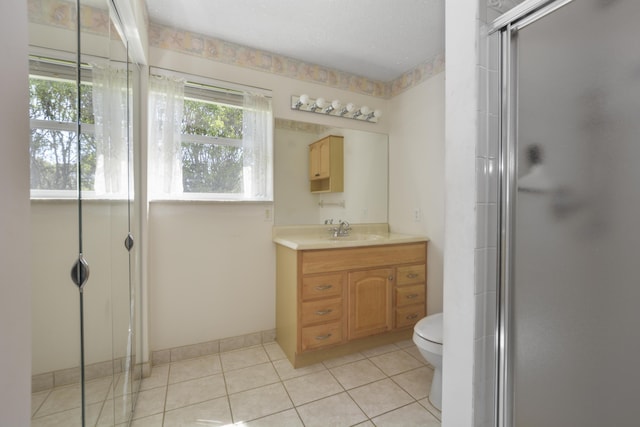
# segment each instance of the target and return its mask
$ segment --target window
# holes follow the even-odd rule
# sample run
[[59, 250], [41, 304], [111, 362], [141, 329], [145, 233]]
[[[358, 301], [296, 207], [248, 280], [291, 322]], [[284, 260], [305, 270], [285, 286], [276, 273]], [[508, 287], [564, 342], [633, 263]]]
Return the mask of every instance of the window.
[[[73, 64], [46, 62], [31, 60], [30, 65], [29, 91], [30, 97], [29, 112], [31, 132], [30, 149], [30, 177], [32, 193], [40, 196], [75, 197], [78, 183], [77, 102], [78, 93], [74, 74], [75, 70]], [[95, 162], [95, 150], [93, 103], [91, 87], [86, 81], [81, 86], [81, 113], [82, 133], [80, 142], [83, 158], [80, 173], [80, 184], [82, 190], [92, 191], [94, 186]]]
[[150, 81], [149, 166], [149, 191], [151, 199], [188, 199], [272, 201], [272, 118], [270, 98], [237, 90], [224, 89], [208, 84], [197, 83], [166, 76], [152, 75]]
[[30, 77], [29, 81], [30, 103], [29, 110], [31, 131], [30, 150], [31, 195], [37, 198], [75, 198], [79, 187], [84, 197], [99, 198], [126, 198], [130, 195], [129, 179], [131, 172], [130, 118], [128, 80], [126, 67], [120, 67], [98, 60], [92, 64], [83, 64], [81, 68], [79, 127], [78, 122], [78, 89], [75, 63], [46, 58], [32, 57], [30, 61]]
[[243, 193], [243, 158], [242, 135], [243, 111], [241, 107], [216, 103], [187, 97], [184, 102], [184, 109], [181, 133], [183, 192], [190, 193], [238, 194]]

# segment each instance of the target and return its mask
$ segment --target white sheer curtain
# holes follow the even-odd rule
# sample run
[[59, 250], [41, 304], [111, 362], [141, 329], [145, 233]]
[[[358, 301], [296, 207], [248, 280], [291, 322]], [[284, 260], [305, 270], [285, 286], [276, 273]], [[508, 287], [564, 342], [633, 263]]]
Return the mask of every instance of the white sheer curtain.
[[243, 174], [244, 198], [250, 200], [256, 200], [273, 201], [273, 123], [271, 99], [261, 95], [245, 94], [243, 105]]
[[161, 76], [151, 75], [149, 83], [148, 176], [148, 190], [150, 198], [160, 198], [164, 196], [181, 194], [183, 190], [182, 175], [181, 132], [181, 125], [183, 117], [184, 103], [184, 80]]
[[93, 64], [92, 71], [93, 88], [92, 93], [95, 130], [96, 156], [96, 165], [94, 189], [97, 196], [105, 196], [111, 198], [126, 198], [128, 194], [128, 148], [128, 104], [127, 72], [126, 68], [115, 68], [107, 64]]

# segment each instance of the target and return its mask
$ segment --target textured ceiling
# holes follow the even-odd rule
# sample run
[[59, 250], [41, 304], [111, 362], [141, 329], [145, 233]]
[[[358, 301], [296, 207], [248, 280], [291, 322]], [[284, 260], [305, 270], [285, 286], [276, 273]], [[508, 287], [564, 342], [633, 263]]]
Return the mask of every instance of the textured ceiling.
[[444, 52], [444, 0], [182, 0], [146, 0], [151, 21], [161, 24], [221, 39], [235, 43], [385, 82], [389, 81]]

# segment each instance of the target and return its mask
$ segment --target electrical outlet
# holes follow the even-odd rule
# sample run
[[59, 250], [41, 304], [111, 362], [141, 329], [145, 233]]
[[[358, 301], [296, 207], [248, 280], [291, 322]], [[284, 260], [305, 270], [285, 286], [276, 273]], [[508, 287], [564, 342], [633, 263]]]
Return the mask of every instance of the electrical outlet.
[[272, 212], [271, 208], [265, 208], [264, 215], [264, 221], [267, 222], [272, 220]]
[[422, 214], [421, 215], [421, 210], [420, 208], [416, 208], [415, 210], [414, 208], [414, 221], [416, 222], [420, 222]]

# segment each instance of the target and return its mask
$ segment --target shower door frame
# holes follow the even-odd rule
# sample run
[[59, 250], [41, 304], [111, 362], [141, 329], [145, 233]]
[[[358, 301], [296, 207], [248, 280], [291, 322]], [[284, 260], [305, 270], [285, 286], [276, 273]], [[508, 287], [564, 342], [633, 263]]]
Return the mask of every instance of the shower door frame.
[[500, 122], [499, 129], [499, 210], [498, 281], [496, 336], [496, 380], [495, 419], [498, 427], [513, 427], [514, 390], [513, 386], [514, 370], [511, 358], [513, 353], [512, 324], [513, 320], [512, 305], [513, 268], [514, 262], [513, 249], [515, 245], [514, 221], [515, 215], [517, 136], [517, 92], [516, 88], [517, 32], [547, 15], [570, 3], [575, 0], [530, 0], [522, 3], [500, 17], [491, 26], [488, 34], [499, 33], [499, 56], [500, 60], [499, 73]]

